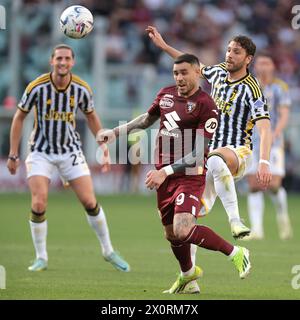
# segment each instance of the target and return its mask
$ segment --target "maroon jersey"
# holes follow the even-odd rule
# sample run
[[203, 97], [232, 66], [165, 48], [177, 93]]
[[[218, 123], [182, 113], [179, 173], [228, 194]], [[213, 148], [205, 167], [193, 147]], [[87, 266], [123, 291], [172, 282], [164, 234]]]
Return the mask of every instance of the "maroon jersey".
[[[191, 96], [187, 98], [179, 96], [176, 86], [170, 86], [160, 90], [148, 111], [149, 115], [155, 115], [160, 116], [160, 126], [156, 141], [155, 160], [155, 166], [157, 170], [167, 165], [171, 164], [193, 151], [197, 129], [201, 129], [201, 134], [210, 139], [211, 139], [218, 124], [218, 110], [212, 98], [200, 88]], [[205, 156], [209, 150], [204, 150]]]

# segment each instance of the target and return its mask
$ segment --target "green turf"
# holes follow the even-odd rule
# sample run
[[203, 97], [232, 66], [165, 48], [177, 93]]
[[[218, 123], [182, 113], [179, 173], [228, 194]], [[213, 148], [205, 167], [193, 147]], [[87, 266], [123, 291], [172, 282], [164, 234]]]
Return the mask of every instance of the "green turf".
[[[279, 241], [274, 213], [270, 203], [266, 202], [266, 240], [257, 242], [237, 242], [250, 248], [253, 268], [249, 278], [240, 280], [236, 271], [226, 257], [221, 254], [203, 249], [198, 249], [197, 260], [204, 270], [204, 276], [201, 282], [202, 295], [162, 295], [162, 290], [168, 288], [175, 280], [178, 269], [177, 263], [170, 252], [168, 243], [163, 237], [162, 228], [156, 210], [155, 198], [148, 196], [123, 195], [98, 197], [106, 212], [114, 246], [131, 263], [132, 273], [122, 273], [114, 270], [111, 265], [102, 259], [96, 237], [88, 225], [80, 205], [72, 193], [65, 191], [59, 194], [50, 194], [47, 214], [49, 228], [48, 239], [49, 271], [31, 274], [27, 268], [34, 255], [27, 218], [30, 206], [30, 198], [28, 194], [0, 194], [1, 209], [0, 222], [0, 264], [6, 268], [7, 277], [6, 290], [0, 290], [0, 299], [180, 299], [300, 299], [300, 289], [296, 290], [291, 287], [292, 274], [291, 270], [294, 265], [300, 265], [300, 237], [299, 233], [300, 219], [299, 211], [300, 203], [299, 196], [290, 196], [289, 201], [291, 217], [294, 228], [294, 239], [287, 241]], [[218, 202], [212, 213], [201, 221], [230, 241], [234, 241], [231, 237], [225, 214]], [[242, 214], [245, 218], [246, 206], [245, 199], [241, 198], [240, 205]]]

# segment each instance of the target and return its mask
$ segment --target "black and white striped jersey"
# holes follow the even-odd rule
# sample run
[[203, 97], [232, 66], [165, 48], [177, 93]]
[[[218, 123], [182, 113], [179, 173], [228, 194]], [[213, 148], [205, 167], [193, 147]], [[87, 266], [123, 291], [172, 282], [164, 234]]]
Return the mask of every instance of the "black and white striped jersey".
[[211, 95], [215, 102], [219, 110], [219, 125], [213, 136], [210, 146], [210, 150], [229, 145], [236, 147], [241, 146], [248, 146], [252, 151], [252, 131], [256, 121], [265, 118], [270, 118], [269, 111], [265, 98], [263, 95], [259, 84], [255, 77], [248, 72], [246, 76], [237, 81], [231, 82], [228, 79], [228, 73], [225, 62], [217, 65], [204, 67], [202, 70], [203, 75], [211, 85]]
[[76, 124], [76, 116], [78, 109], [87, 114], [94, 110], [94, 104], [91, 90], [88, 84], [76, 75], [72, 74], [70, 84], [63, 90], [57, 89], [51, 78], [51, 73], [47, 73], [42, 75], [30, 83], [27, 87], [17, 108], [27, 113], [34, 107], [35, 117], [34, 126], [30, 141], [31, 151], [35, 150], [49, 154], [63, 154], [67, 152], [72, 152], [80, 149], [81, 143], [79, 135], [75, 130]]

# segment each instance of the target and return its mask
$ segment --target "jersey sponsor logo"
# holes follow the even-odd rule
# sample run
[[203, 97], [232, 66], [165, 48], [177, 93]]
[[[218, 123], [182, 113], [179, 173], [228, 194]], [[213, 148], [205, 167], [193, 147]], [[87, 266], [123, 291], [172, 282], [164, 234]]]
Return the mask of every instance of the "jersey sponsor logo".
[[163, 129], [160, 131], [161, 135], [162, 135], [170, 137], [179, 138], [179, 134], [174, 132], [168, 132], [167, 130]]
[[58, 120], [69, 122], [73, 122], [74, 120], [74, 116], [73, 112], [59, 112], [52, 110], [50, 110], [46, 115], [45, 113], [44, 120], [48, 120], [60, 121]]
[[218, 125], [218, 121], [214, 118], [211, 118], [207, 120], [205, 124], [205, 130], [210, 133], [214, 133], [214, 132], [216, 129]]
[[188, 113], [192, 113], [195, 109], [197, 105], [196, 103], [192, 102], [188, 101], [190, 102], [187, 102], [186, 108], [186, 112]]
[[218, 97], [217, 97], [213, 100], [215, 100], [215, 104], [217, 105], [218, 109], [222, 111], [222, 113], [227, 113], [229, 116], [231, 113], [231, 103], [225, 101]]
[[73, 108], [74, 108], [75, 104], [75, 100], [74, 96], [70, 96], [70, 107]]
[[161, 99], [159, 104], [161, 108], [172, 108], [174, 105], [174, 101], [171, 99], [167, 97], [166, 96], [166, 95]]
[[168, 119], [163, 122], [163, 123], [166, 129], [169, 131], [179, 128], [178, 124], [175, 122], [181, 120], [176, 111], [175, 111], [165, 114], [165, 118]]

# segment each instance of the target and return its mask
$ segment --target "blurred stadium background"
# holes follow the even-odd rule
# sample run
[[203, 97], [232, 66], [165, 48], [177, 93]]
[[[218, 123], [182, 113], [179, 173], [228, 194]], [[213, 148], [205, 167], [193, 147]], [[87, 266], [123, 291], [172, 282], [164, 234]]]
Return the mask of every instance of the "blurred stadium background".
[[[185, 0], [103, 0], [67, 1], [1, 0], [0, 4], [6, 8], [6, 30], [0, 30], [0, 68], [1, 72], [0, 93], [0, 151], [1, 165], [4, 169], [0, 171], [0, 190], [20, 190], [25, 188], [24, 167], [22, 166], [17, 177], [12, 178], [4, 167], [9, 148], [9, 133], [10, 123], [18, 101], [27, 83], [39, 75], [49, 70], [48, 62], [51, 49], [54, 45], [62, 42], [71, 45], [75, 51], [77, 64], [74, 71], [90, 84], [94, 90], [96, 105], [104, 126], [109, 128], [117, 124], [121, 120], [128, 120], [147, 109], [159, 88], [173, 82], [171, 72], [172, 60], [151, 44], [144, 30], [147, 25], [154, 24], [172, 45], [184, 51], [194, 52], [205, 64], [212, 64], [223, 61], [227, 42], [231, 36], [240, 33], [250, 35], [254, 40], [258, 49], [268, 48], [276, 52], [278, 71], [278, 75], [290, 85], [293, 103], [288, 127], [286, 131], [286, 152], [287, 174], [285, 184], [289, 191], [300, 191], [300, 146], [298, 139], [300, 124], [300, 68], [300, 30], [293, 30], [291, 22], [293, 17], [292, 8], [297, 1], [283, 0], [251, 1]], [[96, 159], [96, 145], [82, 118], [76, 123], [82, 137], [84, 151], [96, 177], [95, 182], [97, 192], [139, 191], [146, 192], [143, 185], [143, 174], [137, 187], [129, 185], [130, 168], [124, 165], [114, 166], [113, 171], [105, 176], [110, 183], [104, 187], [99, 181]], [[95, 16], [95, 29], [88, 37], [80, 40], [67, 39], [59, 30], [59, 16], [66, 7], [73, 4], [81, 4], [89, 8]], [[21, 158], [24, 159], [27, 153], [27, 140], [32, 127], [32, 114], [31, 121], [27, 119], [21, 146]], [[60, 183], [56, 178], [52, 186], [59, 187]], [[142, 166], [141, 173], [146, 169]], [[205, 89], [209, 90], [203, 82]]]
[[[85, 223], [82, 209], [70, 192], [50, 194], [49, 203], [49, 251], [51, 258], [49, 273], [36, 275], [28, 274], [26, 269], [33, 252], [26, 216], [30, 208], [30, 196], [26, 187], [25, 170], [23, 165], [15, 177], [10, 176], [6, 168], [6, 160], [9, 149], [9, 129], [16, 106], [27, 83], [39, 75], [49, 70], [48, 62], [52, 47], [59, 43], [66, 43], [74, 47], [77, 64], [74, 71], [93, 87], [97, 109], [104, 126], [109, 128], [118, 124], [120, 120], [130, 120], [136, 115], [147, 110], [158, 89], [173, 82], [171, 74], [172, 60], [153, 46], [144, 31], [146, 26], [150, 24], [157, 26], [169, 43], [182, 50], [193, 52], [207, 65], [223, 61], [228, 38], [236, 34], [247, 34], [253, 38], [259, 49], [268, 48], [276, 52], [278, 75], [289, 84], [293, 101], [288, 127], [285, 133], [287, 174], [284, 183], [289, 193], [289, 202], [292, 222], [294, 226], [294, 238], [287, 242], [280, 241], [276, 229], [274, 208], [267, 201], [266, 208], [266, 240], [258, 243], [246, 243], [252, 253], [255, 269], [249, 280], [241, 286], [231, 266], [219, 255], [201, 249], [201, 265], [208, 271], [204, 280], [204, 299], [260, 299], [299, 298], [299, 291], [291, 288], [291, 267], [300, 264], [299, 241], [299, 195], [292, 193], [300, 192], [300, 145], [299, 141], [300, 123], [300, 31], [292, 28], [292, 8], [298, 2], [289, 0], [244, 1], [238, 0], [104, 0], [66, 1], [0, 0], [0, 4], [6, 8], [6, 30], [0, 31], [0, 192], [0, 263], [7, 268], [7, 290], [0, 291], [0, 299], [86, 299], [165, 299], [160, 293], [174, 280], [177, 266], [162, 235], [161, 227], [155, 213], [155, 199], [153, 194], [149, 197], [144, 187], [144, 173], [149, 166], [141, 166], [138, 184], [133, 187], [129, 167], [125, 165], [115, 165], [110, 173], [101, 176], [96, 158], [96, 143], [88, 131], [83, 118], [79, 118], [77, 125], [83, 141], [83, 147], [93, 173], [95, 188], [108, 215], [113, 242], [132, 265], [133, 272], [125, 276], [112, 270], [110, 266], [101, 263], [96, 240]], [[95, 18], [94, 30], [88, 37], [80, 40], [71, 40], [62, 35], [59, 29], [59, 16], [66, 7], [74, 4], [82, 4], [91, 10]], [[212, 213], [203, 223], [211, 226], [228, 240], [232, 241], [223, 211], [219, 202]], [[32, 126], [33, 114], [25, 125], [21, 148], [21, 160], [27, 155], [27, 142]], [[245, 198], [241, 197], [240, 205], [243, 218], [247, 219]], [[52, 183], [52, 190], [63, 188], [57, 176]], [[243, 193], [248, 189], [243, 183], [238, 189]], [[135, 195], [116, 195], [131, 190]], [[26, 194], [16, 194], [25, 190]], [[144, 193], [138, 197], [137, 192]]]

